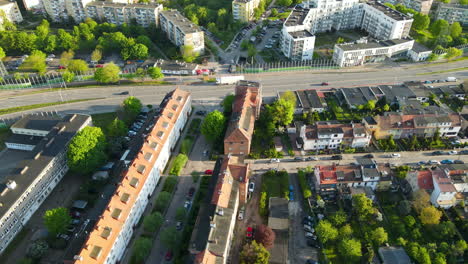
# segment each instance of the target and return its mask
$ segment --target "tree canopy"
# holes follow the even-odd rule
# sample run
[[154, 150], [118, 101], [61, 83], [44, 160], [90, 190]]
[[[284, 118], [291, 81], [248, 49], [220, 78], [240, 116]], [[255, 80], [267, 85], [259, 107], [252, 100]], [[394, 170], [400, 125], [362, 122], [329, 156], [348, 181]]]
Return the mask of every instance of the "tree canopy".
[[44, 224], [49, 232], [54, 238], [56, 234], [65, 233], [68, 226], [70, 225], [71, 217], [67, 208], [62, 207], [58, 207], [53, 209], [47, 210], [43, 216]]
[[379, 246], [388, 241], [388, 235], [384, 228], [382, 227], [377, 227], [371, 234], [371, 238], [375, 245]]
[[278, 126], [283, 126], [288, 125], [293, 121], [294, 113], [294, 106], [293, 102], [289, 100], [289, 101], [282, 98], [280, 98], [272, 104], [265, 107], [267, 107], [267, 111], [270, 113], [273, 123]]
[[87, 174], [94, 171], [105, 162], [106, 158], [105, 147], [106, 149], [106, 138], [101, 128], [88, 126], [77, 133], [70, 143], [67, 151], [68, 164], [71, 170], [76, 173]]
[[150, 238], [142, 237], [140, 237], [135, 240], [135, 243], [133, 247], [132, 255], [131, 260], [132, 258], [132, 263], [143, 263], [145, 260], [149, 255], [151, 251], [152, 246], [152, 242]]
[[128, 131], [127, 127], [123, 121], [116, 117], [112, 122], [110, 122], [106, 130], [107, 130], [107, 135], [110, 137], [121, 137], [126, 135]]
[[342, 239], [339, 244], [338, 249], [342, 256], [346, 256], [344, 257], [351, 259], [349, 260], [355, 261], [359, 259], [362, 255], [361, 246], [361, 242], [360, 244], [359, 240], [353, 239]]
[[174, 226], [173, 226], [163, 229], [160, 235], [160, 239], [163, 244], [167, 247], [172, 248], [177, 245], [177, 244], [179, 241], [179, 234]]
[[280, 97], [280, 98], [290, 102], [292, 103], [294, 107], [296, 107], [297, 99], [295, 93], [291, 91], [285, 91]]
[[139, 99], [133, 96], [128, 96], [123, 102], [122, 106], [125, 112], [125, 113], [130, 115], [135, 116], [139, 114], [141, 110], [143, 105]]
[[206, 116], [201, 125], [201, 133], [204, 135], [207, 140], [213, 143], [216, 142], [222, 138], [226, 121], [226, 119], [224, 115], [220, 112], [216, 110], [212, 112], [211, 112]]
[[149, 67], [147, 71], [148, 74], [152, 79], [157, 80], [163, 78], [164, 78], [164, 74], [162, 72], [161, 68], [157, 67]]
[[120, 68], [116, 65], [113, 63], [109, 63], [103, 67], [96, 70], [94, 75], [94, 79], [99, 82], [104, 83], [115, 83], [119, 81], [120, 79], [119, 72], [120, 74]]
[[323, 243], [326, 243], [330, 241], [334, 241], [337, 237], [338, 235], [338, 231], [329, 221], [325, 220], [320, 220], [316, 227], [316, 231], [317, 235]]
[[265, 225], [260, 225], [257, 229], [255, 233], [255, 239], [257, 243], [261, 244], [267, 249], [269, 249], [273, 247], [276, 236], [274, 231], [269, 227]]
[[356, 194], [358, 195], [353, 195], [352, 199], [353, 203], [353, 208], [358, 215], [358, 217], [362, 220], [374, 213], [375, 209], [374, 211], [372, 200], [368, 198], [363, 194]]
[[414, 192], [413, 193], [412, 204], [415, 209], [418, 213], [422, 211], [422, 209], [428, 206], [430, 201], [430, 197], [428, 193], [425, 190], [421, 189]]
[[164, 221], [164, 219], [160, 212], [154, 212], [149, 215], [145, 216], [143, 221], [143, 225], [145, 232], [152, 233], [156, 232], [160, 227]]
[[20, 67], [20, 69], [27, 70], [33, 70], [39, 73], [40, 74], [44, 74], [46, 71], [47, 66], [45, 61], [46, 57], [46, 54], [38, 50], [35, 50], [31, 52], [31, 54], [25, 60], [23, 63]]
[[463, 53], [463, 51], [459, 49], [452, 47], [451, 47], [447, 49], [446, 53], [445, 58], [449, 60], [453, 59], [453, 58], [461, 56]]
[[433, 206], [429, 206], [424, 208], [423, 208], [420, 213], [419, 216], [420, 219], [422, 224], [427, 225], [434, 225], [439, 224], [441, 216], [442, 216], [442, 212]]
[[75, 72], [85, 72], [89, 70], [88, 66], [85, 60], [76, 59], [74, 60], [70, 60], [67, 65], [67, 69], [70, 71]]
[[232, 106], [236, 95], [230, 94], [224, 98], [222, 103], [223, 107], [225, 113], [231, 113], [232, 111]]
[[240, 263], [243, 264], [268, 264], [269, 260], [270, 254], [266, 248], [261, 244], [257, 243], [255, 240], [250, 243], [245, 244], [241, 252], [240, 253]]

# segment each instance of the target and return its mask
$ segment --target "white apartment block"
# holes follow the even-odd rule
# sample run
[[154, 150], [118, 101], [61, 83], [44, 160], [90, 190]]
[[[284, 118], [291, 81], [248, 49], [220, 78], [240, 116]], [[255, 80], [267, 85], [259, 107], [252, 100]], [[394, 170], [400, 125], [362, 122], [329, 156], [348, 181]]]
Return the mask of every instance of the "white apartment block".
[[89, 235], [82, 249], [74, 258], [76, 264], [109, 264], [119, 263], [124, 255], [136, 225], [140, 219], [158, 182], [174, 147], [191, 113], [191, 96], [189, 92], [176, 89], [165, 97], [161, 105], [161, 111], [155, 122], [153, 129], [147, 135], [140, 150], [137, 154], [124, 173], [122, 180], [110, 200], [106, 209], [98, 220], [93, 230]]
[[281, 49], [284, 55], [289, 58], [295, 60], [310, 60], [313, 58], [313, 54], [315, 41], [315, 36], [308, 31], [310, 30], [311, 16], [310, 9], [300, 7], [296, 7], [292, 12], [284, 24], [281, 35], [280, 42]]
[[173, 44], [179, 47], [184, 46], [193, 46], [193, 51], [202, 53], [204, 50], [204, 33], [198, 26], [194, 24], [188, 19], [181, 14], [176, 10], [165, 10], [160, 12], [159, 19], [160, 17], [160, 27], [162, 30]]
[[312, 34], [330, 31], [333, 29], [338, 30], [352, 29], [359, 27], [363, 11], [362, 7], [359, 3], [359, 0], [344, 0], [340, 1], [336, 0], [317, 0], [313, 1], [309, 1], [308, 5], [310, 6], [311, 18], [313, 22], [311, 25], [311, 30]]
[[121, 25], [124, 23], [130, 23], [134, 19], [140, 26], [147, 27], [152, 24], [158, 25], [159, 19], [159, 14], [163, 8], [162, 4], [152, 3], [134, 3], [127, 4], [113, 1], [114, 3], [97, 1], [96, 2], [92, 2], [86, 5], [86, 17], [88, 17], [99, 20], [104, 20], [112, 24]]
[[334, 46], [333, 61], [340, 67], [345, 67], [362, 65], [367, 62], [373, 62], [382, 61], [386, 58], [398, 55], [407, 56], [408, 51], [412, 49], [415, 40], [407, 39], [396, 39], [394, 40], [388, 40], [379, 42], [375, 41], [370, 42], [364, 41], [360, 43], [342, 44]]
[[74, 19], [75, 22], [79, 22], [83, 21], [86, 17], [85, 6], [93, 0], [43, 0], [44, 9], [54, 22], [58, 22], [66, 20], [70, 17]]
[[40, 11], [40, 12], [44, 11], [44, 8], [41, 0], [22, 0], [23, 3], [26, 10], [31, 11]]
[[455, 22], [458, 22], [464, 26], [468, 26], [468, 5], [453, 4], [449, 4], [439, 3], [439, 4], [436, 10], [434, 17], [437, 20], [442, 19], [446, 20], [451, 24]]
[[233, 0], [232, 5], [233, 20], [239, 20], [237, 21], [247, 22], [251, 21], [254, 17], [254, 9], [258, 7], [260, 3], [260, 0]]
[[0, 185], [0, 253], [3, 252], [8, 245], [28, 221], [69, 169], [67, 163], [66, 154], [68, 145], [75, 134], [85, 127], [91, 124], [91, 117], [87, 115], [75, 114], [68, 115], [52, 129], [45, 139], [40, 142], [33, 151], [32, 155], [18, 164], [18, 172], [3, 179]]
[[18, 23], [23, 21], [23, 18], [16, 2], [14, 1], [9, 1], [4, 0], [0, 1], [0, 25], [3, 24], [3, 19], [7, 19], [9, 21], [14, 23]]

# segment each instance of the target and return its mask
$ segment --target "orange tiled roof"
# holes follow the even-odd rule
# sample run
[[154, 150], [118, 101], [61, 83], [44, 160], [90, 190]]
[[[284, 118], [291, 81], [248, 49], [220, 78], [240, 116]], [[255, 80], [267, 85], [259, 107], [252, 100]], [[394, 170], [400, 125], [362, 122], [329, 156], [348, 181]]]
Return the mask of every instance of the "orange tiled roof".
[[418, 172], [417, 179], [419, 188], [427, 190], [432, 190], [434, 189], [432, 177], [432, 172], [429, 170], [423, 170]]
[[208, 250], [204, 250], [202, 251], [196, 255], [194, 262], [194, 263], [199, 264], [215, 264], [216, 260], [216, 256], [213, 254]]
[[434, 170], [432, 170], [432, 176], [434, 180], [435, 184], [437, 184], [438, 185], [441, 192], [456, 192], [456, 189], [451, 179], [442, 169], [438, 168]]
[[106, 209], [96, 223], [95, 227], [90, 233], [82, 249], [79, 253], [80, 259], [75, 261], [76, 264], [91, 264], [104, 263], [109, 254], [129, 215], [148, 177], [150, 172], [155, 164], [162, 148], [166, 141], [191, 93], [177, 89], [172, 92], [172, 96], [167, 103], [160, 116], [155, 122], [153, 129], [147, 135], [143, 145], [135, 158], [129, 165], [128, 170], [123, 173], [121, 182], [108, 204]]
[[212, 198], [211, 203], [224, 208], [228, 208], [230, 196], [231, 195], [233, 180], [246, 183], [248, 182], [248, 164], [238, 164], [238, 159], [235, 157], [230, 157], [228, 156], [224, 158], [220, 168], [218, 177], [216, 185], [214, 189]]

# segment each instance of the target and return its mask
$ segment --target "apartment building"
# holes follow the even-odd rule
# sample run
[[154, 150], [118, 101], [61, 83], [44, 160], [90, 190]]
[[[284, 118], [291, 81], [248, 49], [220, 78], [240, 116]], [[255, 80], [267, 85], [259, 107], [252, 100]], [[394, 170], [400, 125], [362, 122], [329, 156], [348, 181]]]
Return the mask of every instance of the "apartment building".
[[122, 174], [122, 179], [108, 204], [106, 209], [97, 221], [93, 231], [89, 233], [88, 237], [80, 252], [74, 258], [76, 264], [118, 263], [122, 257], [132, 236], [133, 231], [149, 201], [148, 197], [152, 195], [154, 190], [169, 159], [172, 151], [189, 117], [191, 110], [191, 93], [177, 89], [167, 94], [161, 105], [161, 110], [154, 122], [154, 126], [145, 137], [140, 150], [128, 165], [128, 169]]
[[239, 81], [235, 88], [235, 97], [232, 108], [232, 112], [224, 140], [224, 153], [227, 155], [247, 155], [250, 153], [250, 149], [254, 127], [255, 120], [259, 117], [262, 100], [262, 88], [260, 83], [249, 81]]
[[26, 10], [34, 12], [40, 12], [40, 13], [44, 12], [44, 8], [41, 0], [22, 0], [24, 6]]
[[0, 25], [3, 24], [3, 20], [5, 19], [11, 22], [15, 23], [19, 23], [23, 21], [23, 18], [19, 9], [17, 2], [13, 1], [1, 0], [0, 3]]
[[92, 0], [42, 0], [43, 5], [45, 10], [52, 20], [52, 21], [57, 22], [68, 20], [70, 16], [75, 22], [79, 22], [83, 21], [86, 17], [86, 13], [85, 9], [87, 4], [92, 2]]
[[372, 41], [368, 42], [366, 38], [355, 43], [338, 44], [334, 46], [333, 60], [338, 66], [343, 67], [355, 66], [362, 65], [366, 63], [383, 61], [387, 58], [396, 57], [406, 57], [409, 50], [411, 50], [414, 44], [414, 40], [410, 39], [397, 39], [381, 41]]
[[434, 17], [436, 20], [443, 19], [447, 21], [451, 24], [455, 22], [458, 22], [464, 26], [468, 26], [468, 5], [438, 3], [438, 6], [435, 12]]
[[338, 149], [342, 147], [360, 148], [368, 146], [372, 137], [366, 130], [363, 124], [359, 123], [355, 123], [343, 124], [336, 121], [319, 121], [312, 125], [306, 125], [302, 124], [296, 128], [296, 144], [298, 148], [302, 148], [304, 150], [315, 150], [334, 149]]
[[289, 58], [295, 60], [310, 60], [313, 58], [313, 54], [315, 41], [315, 36], [309, 32], [312, 16], [309, 8], [303, 8], [300, 6], [295, 7], [283, 25], [282, 32], [280, 39], [280, 46], [284, 55]]
[[228, 263], [229, 253], [233, 237], [233, 233], [237, 218], [238, 208], [246, 204], [247, 198], [247, 187], [249, 175], [249, 168], [247, 164], [239, 163], [239, 158], [232, 156], [226, 156], [215, 168], [213, 178], [216, 182], [212, 194], [210, 203], [206, 204], [202, 204], [199, 212], [189, 245], [189, 251], [194, 257], [194, 264], [224, 264]]
[[243, 22], [247, 22], [251, 21], [254, 17], [254, 9], [258, 7], [260, 3], [260, 0], [233, 0], [232, 3], [232, 11], [234, 20], [240, 21]]
[[160, 12], [160, 27], [162, 30], [173, 44], [179, 47], [184, 46], [192, 46], [194, 52], [204, 52], [204, 33], [197, 25], [193, 24], [190, 20], [186, 18], [176, 10], [165, 10]]
[[359, 4], [359, 0], [314, 0], [304, 4], [303, 5], [310, 7], [311, 18], [313, 22], [310, 29], [313, 34], [331, 31], [332, 29], [337, 30], [342, 30], [358, 28], [361, 22], [363, 13], [363, 6]]
[[82, 20], [86, 17], [90, 17], [99, 20], [104, 20], [112, 24], [121, 25], [124, 23], [131, 23], [134, 19], [140, 26], [147, 27], [152, 24], [159, 25], [159, 14], [163, 9], [163, 5], [154, 2], [148, 3], [133, 3], [109, 2], [95, 1], [86, 5], [86, 16]]
[[363, 120], [365, 126], [369, 133], [372, 133], [376, 139], [383, 139], [388, 138], [391, 134], [396, 139], [405, 138], [409, 138], [415, 135], [419, 137], [432, 137], [437, 130], [442, 137], [455, 137], [461, 129], [461, 117], [459, 113], [432, 112], [428, 113], [422, 112], [411, 114], [405, 114], [401, 112], [387, 112], [380, 116], [368, 117]]
[[28, 151], [32, 151], [35, 147], [44, 137], [48, 135], [51, 130], [63, 119], [58, 116], [41, 113], [40, 115], [29, 115], [25, 116], [13, 124], [10, 128], [13, 135], [6, 139], [5, 144], [7, 148], [12, 149]]
[[66, 116], [52, 128], [44, 139], [40, 141], [31, 153], [28, 158], [19, 163], [14, 173], [5, 177], [0, 185], [0, 254], [4, 250], [43, 202], [66, 173], [69, 169], [67, 163], [66, 154], [68, 144], [79, 131], [92, 123], [91, 117], [87, 115], [75, 114]]
[[387, 165], [374, 163], [375, 161], [367, 159], [363, 159], [359, 161], [360, 165], [337, 165], [315, 166], [314, 175], [315, 186], [317, 186], [317, 190], [323, 199], [332, 199], [338, 195], [349, 196], [352, 194], [351, 188], [369, 187], [371, 191], [380, 190], [386, 190], [391, 186], [392, 172], [391, 168]]
[[410, 8], [420, 13], [428, 15], [431, 9], [433, 2], [433, 0], [381, 0], [381, 2], [385, 3], [389, 3], [394, 5], [401, 4], [408, 8]]

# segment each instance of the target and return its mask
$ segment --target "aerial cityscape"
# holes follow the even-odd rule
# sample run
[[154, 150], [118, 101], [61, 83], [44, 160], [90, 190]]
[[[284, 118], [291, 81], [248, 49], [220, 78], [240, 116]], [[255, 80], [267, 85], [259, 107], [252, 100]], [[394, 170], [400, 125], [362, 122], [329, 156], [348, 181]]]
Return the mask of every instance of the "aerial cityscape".
[[468, 0], [0, 0], [0, 264], [354, 264], [449, 264], [468, 263], [468, 158]]

